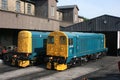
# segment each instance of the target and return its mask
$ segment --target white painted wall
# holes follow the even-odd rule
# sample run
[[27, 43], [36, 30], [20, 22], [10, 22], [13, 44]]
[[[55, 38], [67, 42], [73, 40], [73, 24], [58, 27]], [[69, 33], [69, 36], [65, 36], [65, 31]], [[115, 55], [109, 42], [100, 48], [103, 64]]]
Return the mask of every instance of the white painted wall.
[[120, 47], [120, 31], [118, 31], [117, 34], [117, 49], [119, 49]]

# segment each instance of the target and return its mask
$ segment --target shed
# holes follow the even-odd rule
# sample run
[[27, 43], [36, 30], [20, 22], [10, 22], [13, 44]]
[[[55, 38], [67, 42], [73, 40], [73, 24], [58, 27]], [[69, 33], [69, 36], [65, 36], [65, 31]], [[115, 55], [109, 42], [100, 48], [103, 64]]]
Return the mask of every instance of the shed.
[[104, 15], [97, 17], [80, 23], [79, 23], [66, 27], [62, 27], [60, 28], [62, 32], [63, 31], [70, 31], [74, 32], [72, 31], [83, 32], [89, 32], [104, 33], [106, 36], [106, 45], [108, 48], [108, 55], [118, 55], [119, 53], [119, 51], [117, 54], [117, 50], [118, 51], [120, 50], [120, 45], [119, 47], [120, 41], [119, 37], [120, 31], [119, 33], [120, 29], [120, 17], [117, 17], [109, 15]]

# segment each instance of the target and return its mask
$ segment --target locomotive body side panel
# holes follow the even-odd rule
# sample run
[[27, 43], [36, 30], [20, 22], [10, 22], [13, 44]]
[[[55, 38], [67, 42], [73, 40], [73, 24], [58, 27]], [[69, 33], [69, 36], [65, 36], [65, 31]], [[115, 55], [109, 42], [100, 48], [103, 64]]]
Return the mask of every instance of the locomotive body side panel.
[[44, 56], [46, 53], [46, 49], [47, 39], [49, 32], [36, 32], [32, 31], [31, 34], [32, 32], [32, 54], [28, 57], [32, 60], [37, 57], [40, 56]]
[[[74, 34], [72, 38], [73, 39], [73, 43], [71, 47], [71, 45], [69, 45], [69, 50], [68, 48], [69, 52], [68, 55], [69, 57], [67, 59], [67, 63], [69, 63], [71, 59], [76, 57], [80, 57], [93, 54], [103, 52], [107, 50], [105, 47], [105, 43], [104, 36], [103, 34], [87, 33], [75, 33], [77, 32], [73, 33], [75, 32], [71, 33], [72, 34]], [[73, 50], [72, 52], [71, 48], [72, 46]]]

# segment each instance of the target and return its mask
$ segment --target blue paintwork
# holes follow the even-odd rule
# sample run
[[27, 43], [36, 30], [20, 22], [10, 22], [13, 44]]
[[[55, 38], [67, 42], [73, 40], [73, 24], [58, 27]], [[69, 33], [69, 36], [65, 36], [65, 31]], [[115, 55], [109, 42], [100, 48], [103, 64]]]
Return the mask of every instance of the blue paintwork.
[[49, 32], [42, 32], [30, 31], [32, 34], [32, 52], [30, 56], [29, 57], [30, 60], [32, 60], [36, 57], [45, 55], [46, 53], [46, 48], [45, 44], [46, 46], [46, 41], [49, 34]]
[[71, 32], [63, 32], [69, 37], [67, 38], [72, 38], [73, 40], [73, 45], [69, 45], [68, 48], [68, 57], [66, 63], [70, 62], [71, 59], [75, 57], [79, 57], [84, 56], [90, 54], [94, 54], [99, 52], [103, 52], [107, 50], [107, 48], [104, 48], [104, 34], [89, 33], [85, 33]]

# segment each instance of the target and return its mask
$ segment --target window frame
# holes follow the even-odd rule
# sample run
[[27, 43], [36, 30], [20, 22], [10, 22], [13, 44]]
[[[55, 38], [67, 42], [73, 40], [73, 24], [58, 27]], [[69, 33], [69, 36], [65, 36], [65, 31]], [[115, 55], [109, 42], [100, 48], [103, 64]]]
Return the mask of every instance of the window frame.
[[21, 12], [21, 4], [20, 0], [17, 0], [16, 3], [16, 12]]
[[[67, 43], [67, 38], [64, 36], [60, 36], [60, 40], [59, 38], [60, 42], [60, 44], [66, 45]], [[63, 39], [65, 40], [62, 40]], [[63, 41], [64, 41], [64, 42], [63, 43]]]
[[54, 44], [54, 36], [48, 36], [47, 43], [50, 44]]
[[54, 17], [55, 15], [55, 7], [53, 6], [51, 6], [51, 16]]
[[31, 10], [32, 6], [29, 2], [27, 5], [27, 14], [31, 14]]
[[1, 0], [1, 8], [4, 10], [8, 10], [8, 0]]

